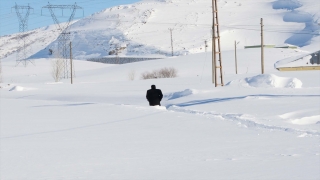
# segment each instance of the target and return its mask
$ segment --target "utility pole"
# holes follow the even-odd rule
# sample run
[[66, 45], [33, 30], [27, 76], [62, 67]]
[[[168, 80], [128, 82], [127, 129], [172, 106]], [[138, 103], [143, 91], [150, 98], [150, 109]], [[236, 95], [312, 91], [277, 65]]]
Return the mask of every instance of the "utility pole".
[[208, 48], [207, 41], [207, 40], [205, 40], [205, 52], [207, 52], [207, 46]]
[[0, 61], [0, 83], [2, 83], [2, 69], [1, 58]]
[[263, 18], [261, 18], [261, 24], [260, 22], [261, 26], [261, 69], [263, 75], [264, 73], [264, 43], [263, 38], [264, 40], [263, 35]]
[[172, 55], [173, 57], [173, 40], [172, 33], [173, 29], [170, 28], [169, 31], [170, 29], [171, 39], [171, 45]]
[[212, 83], [215, 83], [216, 81], [215, 75], [216, 73], [216, 65], [215, 67], [216, 61], [216, 51], [215, 53], [216, 49], [215, 36], [215, 5], [214, 7], [215, 0], [212, 0], [212, 11], [213, 15], [212, 32]]
[[73, 70], [72, 67], [73, 69], [72, 55], [72, 42], [70, 42], [70, 63], [71, 77], [71, 84], [73, 84]]
[[[222, 65], [221, 52], [220, 41], [219, 26], [218, 11], [217, 4], [217, 0], [212, 0], [212, 11], [213, 15], [212, 34], [212, 75], [212, 80], [216, 87], [219, 85], [223, 86], [224, 85], [223, 80]], [[220, 72], [220, 84], [218, 84], [217, 79], [217, 70], [221, 71]], [[218, 55], [218, 62], [219, 62], [217, 67], [217, 53]]]
[[237, 73], [237, 43], [235, 40], [235, 65], [236, 75]]
[[115, 52], [116, 58], [115, 56], [116, 60], [115, 58], [115, 64], [120, 64], [119, 51], [120, 53], [120, 45], [119, 44], [115, 44]]

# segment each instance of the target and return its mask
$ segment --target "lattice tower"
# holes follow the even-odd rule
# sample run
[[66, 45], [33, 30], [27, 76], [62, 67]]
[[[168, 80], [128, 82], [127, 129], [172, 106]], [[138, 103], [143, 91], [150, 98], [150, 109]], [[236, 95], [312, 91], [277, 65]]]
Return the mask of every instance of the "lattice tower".
[[[28, 29], [28, 20], [30, 13], [31, 9], [32, 10], [34, 9], [28, 5], [29, 6], [20, 6], [16, 4], [13, 8], [15, 9], [19, 22], [19, 34], [17, 38], [19, 46], [17, 47], [21, 47], [17, 50], [16, 62], [16, 66], [20, 64], [21, 63], [25, 66], [27, 66], [28, 62], [30, 62], [34, 64], [34, 62], [30, 60], [27, 60], [27, 57], [32, 54], [31, 43], [32, 45], [32, 43], [29, 38], [29, 34], [26, 32]], [[26, 11], [25, 14], [22, 12]]]
[[[73, 73], [75, 72], [71, 72], [70, 67], [71, 65], [69, 60], [70, 58], [70, 49], [69, 45], [70, 41], [70, 33], [69, 28], [70, 30], [70, 24], [74, 17], [77, 9], [84, 9], [76, 4], [72, 5], [52, 5], [49, 3], [41, 9], [45, 8], [49, 9], [51, 16], [57, 27], [57, 28], [60, 32], [60, 33], [57, 39], [58, 43], [57, 49], [53, 52], [57, 52], [54, 54], [59, 58], [64, 60], [64, 78], [68, 78], [71, 77], [71, 73], [75, 74]], [[71, 13], [67, 22], [63, 24], [59, 22], [53, 10], [54, 9], [61, 9], [62, 11], [62, 16], [64, 16], [63, 11], [65, 9], [70, 9]]]

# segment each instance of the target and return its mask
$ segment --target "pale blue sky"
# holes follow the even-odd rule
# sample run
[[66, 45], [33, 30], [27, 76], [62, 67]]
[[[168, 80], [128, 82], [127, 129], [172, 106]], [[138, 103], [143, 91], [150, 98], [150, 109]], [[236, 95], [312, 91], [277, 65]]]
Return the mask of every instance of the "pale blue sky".
[[[84, 10], [84, 17], [88, 16], [94, 13], [110, 7], [125, 4], [129, 4], [140, 1], [138, 0], [81, 0], [77, 1], [71, 0], [48, 0], [50, 1], [42, 0], [14, 0], [16, 1], [8, 0], [0, 0], [0, 36], [7, 35], [19, 32], [19, 23], [17, 15], [14, 8], [15, 4], [25, 6], [29, 3], [30, 7], [34, 8], [34, 9], [29, 16], [28, 23], [28, 30], [30, 30], [41, 27], [49, 25], [54, 23], [51, 17], [50, 13], [48, 9], [44, 9], [41, 17], [41, 11], [42, 7], [48, 5], [48, 2], [53, 5], [72, 5], [76, 2], [78, 6], [81, 6]], [[68, 19], [67, 16], [71, 14], [70, 10], [66, 9], [64, 12], [65, 18], [59, 16], [58, 20], [61, 22]], [[78, 11], [75, 18], [82, 18], [82, 11]], [[61, 10], [56, 9], [54, 14], [61, 15]], [[23, 14], [26, 12], [20, 12]]]

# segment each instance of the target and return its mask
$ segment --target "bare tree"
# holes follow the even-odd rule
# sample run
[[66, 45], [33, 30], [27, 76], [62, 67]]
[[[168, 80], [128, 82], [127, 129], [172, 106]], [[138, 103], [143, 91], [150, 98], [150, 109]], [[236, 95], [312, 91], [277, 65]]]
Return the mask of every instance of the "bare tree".
[[128, 74], [128, 76], [129, 80], [133, 81], [135, 78], [135, 70], [131, 70]]
[[156, 77], [153, 72], [149, 73], [151, 72], [145, 72], [141, 74], [141, 79], [156, 79]]
[[64, 61], [61, 59], [53, 59], [51, 63], [52, 70], [51, 74], [52, 72], [52, 77], [54, 78], [55, 82], [59, 82], [61, 79], [63, 72], [64, 68], [63, 70], [64, 66], [63, 66]]
[[173, 78], [177, 77], [177, 71], [178, 73], [177, 69], [176, 69], [172, 67], [168, 68], [166, 67], [158, 70], [154, 70], [151, 72], [145, 72], [141, 74], [141, 79], [148, 79], [165, 78]]
[[172, 67], [168, 68], [167, 67], [160, 69], [158, 72], [158, 78], [173, 78], [177, 76], [177, 70], [174, 68]]

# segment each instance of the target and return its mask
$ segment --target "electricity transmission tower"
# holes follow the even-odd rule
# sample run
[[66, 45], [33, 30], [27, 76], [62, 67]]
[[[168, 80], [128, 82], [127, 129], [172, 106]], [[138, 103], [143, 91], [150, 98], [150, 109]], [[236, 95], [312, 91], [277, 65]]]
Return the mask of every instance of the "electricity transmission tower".
[[[32, 53], [31, 50], [30, 44], [31, 44], [30, 40], [28, 38], [28, 34], [24, 33], [28, 30], [28, 19], [30, 14], [30, 10], [33, 9], [33, 8], [28, 5], [29, 6], [20, 6], [16, 4], [13, 8], [15, 8], [16, 13], [19, 21], [19, 28], [18, 43], [23, 47], [17, 50], [16, 65], [16, 66], [20, 64], [22, 61], [22, 65], [27, 66], [28, 63], [27, 56], [31, 54]], [[22, 12], [26, 11], [26, 13], [25, 14]], [[32, 64], [33, 62], [29, 60]]]
[[[57, 58], [60, 58], [64, 60], [64, 78], [69, 78], [73, 72], [70, 71], [70, 67], [71, 65], [69, 60], [70, 56], [69, 46], [70, 42], [70, 32], [69, 30], [70, 24], [74, 17], [77, 9], [82, 9], [83, 11], [83, 8], [79, 6], [75, 3], [74, 5], [51, 5], [49, 2], [48, 5], [42, 7], [42, 9], [45, 8], [49, 9], [51, 15], [53, 20], [57, 26], [57, 27], [60, 32], [60, 33], [57, 39], [58, 43], [58, 47], [56, 51], [55, 50]], [[56, 15], [54, 14], [54, 10], [52, 9], [60, 9], [62, 13], [62, 16], [64, 16], [63, 11], [64, 9], [68, 9], [71, 10], [71, 14], [68, 19], [66, 23], [63, 24], [59, 22]]]
[[[212, 0], [212, 8], [213, 16], [212, 35], [212, 65], [213, 75], [212, 79], [214, 84], [215, 82], [215, 87], [217, 87], [219, 85], [224, 86], [223, 80], [222, 65], [221, 52], [220, 41], [219, 24], [218, 15], [217, 0]], [[220, 76], [220, 84], [218, 84], [217, 79], [217, 71], [221, 71], [219, 72]], [[218, 60], [218, 65], [217, 66], [217, 62]], [[217, 58], [218, 55], [218, 59]]]

